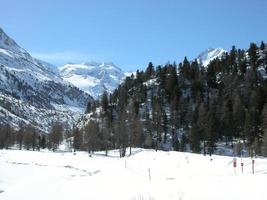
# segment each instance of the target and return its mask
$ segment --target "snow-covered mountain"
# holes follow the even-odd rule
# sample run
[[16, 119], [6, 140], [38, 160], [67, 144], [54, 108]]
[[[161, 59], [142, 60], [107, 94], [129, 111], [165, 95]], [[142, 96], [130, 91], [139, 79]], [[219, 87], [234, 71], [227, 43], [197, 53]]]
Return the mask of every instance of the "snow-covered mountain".
[[198, 55], [197, 58], [198, 62], [201, 62], [205, 68], [206, 66], [207, 68], [207, 66], [210, 62], [211, 61], [217, 58], [220, 58], [226, 51], [224, 49], [220, 48], [208, 48], [208, 49]]
[[63, 66], [59, 68], [60, 72], [62, 78], [67, 81], [89, 94], [96, 99], [102, 95], [105, 90], [110, 93], [117, 88], [117, 87], [122, 81], [125, 77], [125, 73], [119, 68], [112, 63], [108, 63], [88, 62], [90, 63], [74, 64], [68, 64]]
[[22, 123], [32, 123], [42, 130], [47, 132], [49, 129], [52, 121], [57, 120], [71, 123], [82, 114], [87, 102], [93, 100], [90, 96], [73, 85], [68, 82], [63, 80], [60, 76], [57, 68], [43, 61], [33, 58], [27, 51], [22, 48], [1, 29], [0, 30], [0, 124], [9, 123], [15, 127]]
[[[90, 63], [72, 64], [67, 64], [59, 68], [60, 74], [63, 79], [71, 83], [82, 90], [91, 95], [94, 99], [98, 99], [103, 93], [105, 90], [109, 93], [113, 92], [124, 79], [127, 76], [129, 76], [129, 73], [124, 73], [122, 70], [112, 63], [108, 63], [88, 62]], [[198, 61], [202, 63], [205, 68], [208, 65], [210, 61], [218, 57], [221, 57], [226, 50], [219, 48], [214, 49], [210, 48], [200, 54], [197, 58]]]

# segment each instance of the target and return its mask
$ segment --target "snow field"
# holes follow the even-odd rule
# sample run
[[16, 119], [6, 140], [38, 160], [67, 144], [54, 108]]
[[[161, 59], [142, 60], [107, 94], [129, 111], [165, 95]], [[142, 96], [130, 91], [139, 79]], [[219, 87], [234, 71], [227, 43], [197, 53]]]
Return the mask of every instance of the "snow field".
[[[211, 200], [215, 199], [220, 200], [234, 199], [253, 200], [267, 199], [265, 188], [267, 177], [267, 159], [255, 159], [255, 175], [252, 174], [251, 162], [251, 158], [243, 158], [244, 164], [244, 174], [241, 173], [240, 158], [238, 158], [236, 173], [233, 168], [232, 157], [218, 156], [212, 156], [212, 162], [209, 156], [188, 153], [174, 152], [167, 152], [139, 149], [134, 149], [134, 155], [124, 158], [118, 158], [118, 151], [113, 151], [109, 152], [109, 156], [105, 157], [103, 152], [98, 152], [90, 158], [86, 152], [77, 152], [76, 154], [64, 152], [54, 153], [46, 151], [40, 152], [9, 150], [0, 150], [0, 192], [0, 199], [4, 200], [29, 199], [27, 200], [36, 199], [44, 200], [51, 199], [62, 199], [66, 200], [71, 199], [112, 199], [116, 200], [125, 199], [137, 200], [150, 199], [165, 200], [169, 199], [186, 200]], [[150, 171], [151, 180], [148, 176]]]

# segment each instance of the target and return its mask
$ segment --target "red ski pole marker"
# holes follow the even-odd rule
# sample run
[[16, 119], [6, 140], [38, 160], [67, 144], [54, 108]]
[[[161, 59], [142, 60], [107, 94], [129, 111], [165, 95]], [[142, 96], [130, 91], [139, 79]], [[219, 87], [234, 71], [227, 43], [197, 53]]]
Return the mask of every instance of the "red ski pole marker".
[[235, 158], [233, 158], [233, 167], [236, 168], [237, 166], [237, 159]]

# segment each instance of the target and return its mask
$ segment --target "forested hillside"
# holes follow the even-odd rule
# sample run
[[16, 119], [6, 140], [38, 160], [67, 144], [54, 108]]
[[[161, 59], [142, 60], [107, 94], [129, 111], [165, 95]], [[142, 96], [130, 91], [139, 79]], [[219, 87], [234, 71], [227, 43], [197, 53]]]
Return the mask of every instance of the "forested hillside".
[[267, 52], [266, 45], [262, 42], [259, 46], [252, 42], [248, 50], [237, 49], [233, 46], [230, 52], [224, 53], [222, 57], [211, 61], [205, 69], [197, 60], [190, 62], [186, 57], [182, 63], [169, 63], [163, 66], [154, 66], [150, 63], [145, 71], [137, 71], [135, 76], [128, 77], [111, 96], [104, 94], [101, 100], [93, 105], [89, 104], [87, 108], [87, 115], [79, 125], [84, 126], [82, 133], [92, 138], [88, 139], [91, 148], [122, 148], [122, 153], [126, 146], [134, 146], [159, 149], [213, 153], [218, 142], [239, 146], [238, 153], [242, 153], [240, 148], [245, 147], [250, 150], [250, 155], [266, 153], [266, 138], [264, 141], [264, 130], [267, 120], [267, 108], [266, 104], [267, 84], [265, 78], [267, 63]]
[[[100, 100], [88, 103], [86, 113], [72, 130], [67, 130], [64, 137], [62, 137], [63, 129], [56, 122], [48, 138], [38, 139], [41, 146], [47, 146], [55, 150], [63, 138], [76, 150], [86, 150], [92, 152], [98, 150], [108, 150], [116, 148], [120, 149], [121, 156], [125, 155], [126, 147], [134, 147], [153, 148], [157, 150], [166, 150], [189, 151], [198, 153], [211, 154], [218, 150], [218, 146], [229, 146], [235, 154], [260, 155], [267, 155], [267, 106], [266, 102], [267, 88], [266, 72], [267, 68], [267, 46], [263, 42], [259, 45], [252, 42], [247, 50], [238, 49], [233, 46], [231, 51], [223, 53], [223, 55], [213, 60], [205, 67], [196, 60], [190, 61], [185, 57], [182, 63], [168, 63], [163, 66], [154, 66], [150, 62], [145, 71], [137, 70], [136, 74], [129, 77], [110, 95], [105, 92]], [[17, 136], [21, 135], [18, 130]], [[13, 142], [18, 143], [15, 138]]]

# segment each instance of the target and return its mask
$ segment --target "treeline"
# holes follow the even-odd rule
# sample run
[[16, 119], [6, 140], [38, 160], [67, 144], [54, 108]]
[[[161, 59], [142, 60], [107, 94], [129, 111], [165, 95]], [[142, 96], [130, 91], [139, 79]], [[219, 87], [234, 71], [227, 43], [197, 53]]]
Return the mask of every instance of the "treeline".
[[267, 123], [267, 106], [266, 102], [267, 92], [267, 82], [263, 77], [267, 70], [267, 48], [263, 41], [259, 47], [252, 42], [248, 50], [237, 49], [234, 45], [230, 52], [225, 53], [222, 57], [214, 60], [205, 68], [196, 60], [191, 62], [185, 57], [184, 61], [178, 64], [174, 63], [155, 67], [150, 63], [145, 71], [137, 71], [135, 75], [126, 78], [125, 82], [118, 87], [111, 96], [104, 93], [101, 100], [87, 106], [87, 113], [90, 113], [89, 126], [93, 123], [97, 123], [100, 130], [96, 131], [100, 142], [96, 142], [102, 149], [115, 148], [120, 148], [123, 156], [127, 146], [135, 146], [171, 150], [200, 152], [212, 154], [216, 149], [218, 142], [234, 145], [242, 142], [249, 151], [250, 155], [266, 155], [267, 142], [265, 130]]
[[63, 139], [64, 138], [68, 138], [69, 136], [66, 131], [64, 131], [64, 125], [58, 122], [54, 122], [52, 126], [51, 130], [49, 134], [45, 134], [38, 129], [34, 126], [30, 124], [24, 125], [20, 125], [18, 129], [19, 130], [16, 130], [9, 125], [10, 124], [0, 125], [0, 149], [8, 149], [13, 148], [21, 150], [24, 149], [29, 150], [33, 150], [33, 151], [47, 148], [54, 151], [57, 150], [58, 146], [62, 143]]

